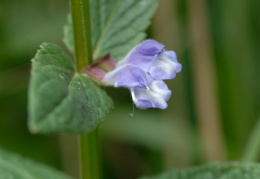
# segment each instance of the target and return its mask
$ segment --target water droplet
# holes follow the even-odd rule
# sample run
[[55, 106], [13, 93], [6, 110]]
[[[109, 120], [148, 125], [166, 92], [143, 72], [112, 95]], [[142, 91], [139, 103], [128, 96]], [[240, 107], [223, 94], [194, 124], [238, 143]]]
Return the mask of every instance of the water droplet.
[[134, 103], [133, 101], [133, 105], [132, 112], [128, 114], [133, 117], [134, 115]]

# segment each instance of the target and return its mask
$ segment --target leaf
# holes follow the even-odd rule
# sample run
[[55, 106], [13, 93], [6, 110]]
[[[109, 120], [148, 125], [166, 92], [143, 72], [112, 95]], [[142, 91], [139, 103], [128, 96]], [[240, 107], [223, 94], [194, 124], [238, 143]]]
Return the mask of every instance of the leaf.
[[0, 178], [3, 179], [55, 179], [71, 179], [71, 178], [58, 171], [51, 168], [42, 164], [26, 159], [16, 154], [14, 154], [2, 149], [0, 149]]
[[260, 178], [260, 164], [252, 163], [226, 162], [228, 163], [216, 163], [208, 164], [196, 167], [185, 169], [177, 171], [169, 171], [162, 174], [156, 176], [146, 177], [142, 177], [139, 179], [256, 179]]
[[106, 114], [112, 106], [113, 103], [110, 97], [89, 78], [85, 75], [75, 73], [73, 61], [64, 53], [60, 47], [50, 43], [43, 43], [40, 50], [37, 53], [33, 60], [32, 69], [32, 75], [29, 88], [29, 120], [28, 124], [31, 131], [35, 133], [39, 132], [43, 133], [64, 132], [81, 134], [94, 130], [99, 122], [104, 119]]
[[64, 36], [63, 41], [69, 50], [70, 52], [74, 53], [74, 38], [73, 34], [72, 21], [71, 14], [69, 14], [67, 18], [68, 22], [68, 25], [65, 25], [64, 28]]
[[[105, 54], [110, 53], [112, 59], [117, 61], [122, 59], [126, 54], [129, 51], [136, 45], [142, 41], [145, 37], [145, 33], [143, 32], [148, 26], [151, 18], [156, 8], [157, 0], [126, 0], [128, 1], [120, 0], [90, 0], [91, 25], [92, 37], [92, 43], [94, 51], [93, 57], [95, 60], [102, 56], [107, 55]], [[64, 41], [70, 51], [73, 52], [73, 37], [72, 22], [70, 17], [67, 24], [64, 29]]]

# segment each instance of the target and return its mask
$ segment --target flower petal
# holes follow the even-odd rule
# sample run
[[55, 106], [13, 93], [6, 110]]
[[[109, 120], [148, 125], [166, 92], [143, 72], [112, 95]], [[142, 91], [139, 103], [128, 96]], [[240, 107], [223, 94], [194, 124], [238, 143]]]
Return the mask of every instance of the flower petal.
[[150, 67], [158, 55], [160, 54], [164, 47], [165, 46], [153, 40], [145, 40], [140, 44], [130, 51], [124, 59], [118, 63], [118, 67], [126, 64], [130, 64], [136, 66], [137, 66], [143, 70], [143, 71], [148, 72]]
[[167, 79], [172, 79], [176, 77], [176, 73], [178, 73], [182, 70], [182, 66], [179, 62], [178, 64], [177, 58], [175, 52], [171, 51], [163, 51], [154, 61], [149, 70], [151, 76], [155, 79], [162, 79], [160, 80]]
[[149, 87], [151, 91], [156, 92], [154, 93], [160, 94], [161, 98], [162, 98], [166, 101], [168, 101], [169, 100], [171, 96], [171, 92], [168, 88], [166, 84], [166, 83], [161, 80], [154, 80], [150, 85]]
[[171, 92], [166, 85], [162, 80], [167, 79], [171, 79], [175, 78], [176, 74], [182, 70], [182, 65], [177, 61], [177, 57], [174, 51], [170, 51], [164, 50], [164, 45], [161, 44], [153, 40], [146, 40], [132, 49], [127, 55], [124, 59], [117, 64], [115, 69], [106, 74], [102, 81], [104, 85], [112, 85], [116, 87], [128, 87], [131, 91], [132, 98], [136, 106], [143, 109], [150, 108], [157, 108], [164, 109], [168, 107], [167, 102], [171, 96]]
[[144, 71], [137, 67], [129, 65], [125, 65], [111, 72], [110, 72], [104, 77], [103, 82], [106, 85], [113, 85], [116, 87], [125, 87], [129, 88], [136, 87], [143, 87], [148, 85], [148, 80], [147, 82], [146, 74]]
[[144, 55], [148, 55], [152, 56], [156, 54], [159, 54], [162, 50], [164, 47], [165, 46], [155, 41], [150, 39], [151, 40], [147, 40], [143, 41], [139, 46], [138, 44], [138, 49], [139, 53], [143, 54]]
[[142, 87], [131, 88], [131, 92], [133, 100], [137, 107], [142, 109], [151, 108], [157, 108], [164, 109], [168, 106], [166, 102], [168, 101], [171, 95], [171, 91], [169, 90], [167, 86], [163, 81], [159, 80], [156, 80], [152, 82], [148, 88]]

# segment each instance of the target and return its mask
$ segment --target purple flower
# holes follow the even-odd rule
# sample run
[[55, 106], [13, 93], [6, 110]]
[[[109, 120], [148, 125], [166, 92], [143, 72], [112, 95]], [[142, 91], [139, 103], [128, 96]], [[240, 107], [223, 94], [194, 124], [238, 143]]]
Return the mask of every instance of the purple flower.
[[161, 80], [155, 80], [151, 82], [150, 85], [145, 88], [146, 87], [142, 87], [130, 88], [131, 92], [132, 98], [137, 107], [142, 109], [151, 108], [157, 108], [164, 109], [168, 106], [166, 102], [168, 101], [171, 96], [171, 92], [168, 88], [166, 84]]
[[162, 80], [175, 78], [177, 73], [181, 72], [182, 66], [179, 62], [178, 64], [177, 58], [175, 52], [171, 51], [164, 50], [164, 45], [161, 44], [153, 40], [145, 40], [140, 44], [135, 47], [127, 54], [125, 58], [116, 65], [116, 68], [105, 75], [102, 81], [104, 85], [112, 85], [116, 87], [124, 87], [129, 88], [131, 92], [132, 98], [137, 107], [144, 109], [149, 108], [156, 108], [165, 109], [167, 106], [167, 102], [171, 96], [171, 92], [166, 85]]
[[136, 87], [144, 87], [148, 85], [151, 81], [147, 74], [140, 68], [139, 67], [126, 64], [120, 67], [118, 67], [114, 70], [106, 74], [103, 79], [103, 83], [105, 83], [105, 85], [111, 85], [117, 87], [125, 87], [129, 88]]

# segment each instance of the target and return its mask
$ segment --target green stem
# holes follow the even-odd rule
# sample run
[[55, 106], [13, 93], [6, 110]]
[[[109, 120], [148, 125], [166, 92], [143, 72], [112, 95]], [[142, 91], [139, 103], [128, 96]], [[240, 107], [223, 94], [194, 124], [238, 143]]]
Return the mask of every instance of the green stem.
[[73, 26], [75, 51], [75, 55], [77, 71], [79, 72], [87, 65], [91, 64], [92, 62], [92, 53], [91, 32], [90, 17], [89, 4], [89, 0], [70, 0], [72, 18]]
[[102, 162], [101, 164], [100, 147], [99, 136], [99, 132], [98, 127], [97, 129], [90, 133], [85, 134], [80, 136], [80, 143], [81, 155], [82, 179], [100, 179], [101, 177], [101, 168]]
[[[74, 37], [75, 53], [76, 67], [78, 72], [80, 72], [88, 65], [92, 64], [93, 61], [91, 37], [91, 26], [90, 19], [89, 0], [70, 0], [72, 18], [73, 26]], [[89, 133], [80, 136], [80, 147], [81, 169], [82, 179], [101, 179], [101, 160], [100, 143], [98, 129], [97, 129]]]
[[242, 161], [255, 161], [259, 158], [260, 146], [260, 116], [259, 118], [256, 125], [253, 130], [249, 137], [249, 139], [244, 152], [242, 157]]

